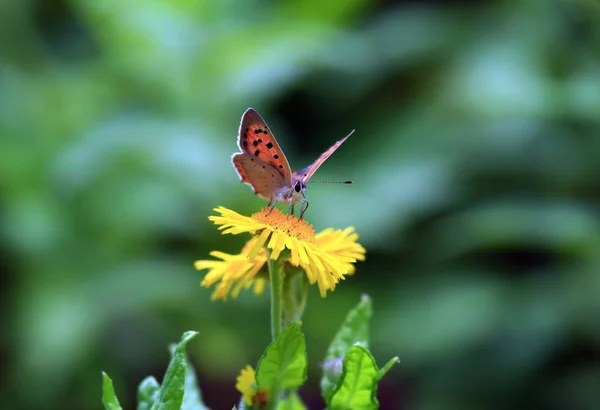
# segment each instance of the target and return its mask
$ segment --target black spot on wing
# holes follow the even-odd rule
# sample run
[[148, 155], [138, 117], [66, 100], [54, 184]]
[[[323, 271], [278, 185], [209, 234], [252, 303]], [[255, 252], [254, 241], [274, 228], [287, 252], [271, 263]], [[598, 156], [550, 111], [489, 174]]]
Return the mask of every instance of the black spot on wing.
[[258, 156], [260, 154], [260, 150], [256, 150], [254, 153], [255, 156]]
[[273, 144], [272, 142], [268, 142], [266, 145], [267, 148], [269, 149], [273, 148]]

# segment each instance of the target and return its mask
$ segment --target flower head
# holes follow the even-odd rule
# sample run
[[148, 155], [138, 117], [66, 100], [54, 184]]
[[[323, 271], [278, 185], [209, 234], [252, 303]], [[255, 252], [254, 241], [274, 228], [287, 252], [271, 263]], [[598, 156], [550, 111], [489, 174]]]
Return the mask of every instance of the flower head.
[[245, 403], [249, 405], [253, 404], [253, 397], [259, 392], [256, 388], [255, 370], [248, 364], [240, 373], [236, 380], [236, 389], [242, 394], [242, 398]]
[[220, 206], [214, 210], [221, 216], [210, 215], [209, 219], [218, 225], [223, 234], [238, 234], [246, 232], [252, 234], [253, 238], [245, 245], [240, 254], [234, 255], [214, 251], [210, 254], [222, 260], [200, 260], [195, 263], [195, 267], [200, 270], [205, 269], [209, 271], [202, 282], [202, 286], [210, 286], [220, 280], [212, 299], [225, 299], [230, 292], [235, 298], [241, 289], [254, 285], [254, 293], [260, 293], [264, 289], [265, 279], [257, 276], [269, 258], [273, 260], [281, 259], [285, 262], [304, 270], [311, 284], [317, 283], [321, 296], [325, 296], [328, 290], [333, 290], [338, 282], [354, 272], [354, 262], [365, 259], [365, 249], [357, 242], [358, 236], [351, 227], [343, 230], [334, 230], [330, 228], [316, 235], [312, 226], [305, 221], [275, 209], [269, 212], [262, 210], [250, 217], [244, 216]]

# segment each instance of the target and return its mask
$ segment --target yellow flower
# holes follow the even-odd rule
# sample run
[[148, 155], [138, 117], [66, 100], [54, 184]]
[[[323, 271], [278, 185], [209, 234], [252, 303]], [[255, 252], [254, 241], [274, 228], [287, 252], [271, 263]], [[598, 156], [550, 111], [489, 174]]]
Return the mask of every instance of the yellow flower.
[[261, 210], [250, 217], [244, 216], [220, 206], [214, 210], [222, 216], [210, 216], [209, 219], [218, 225], [223, 234], [238, 234], [246, 232], [255, 236], [245, 245], [240, 254], [234, 255], [214, 251], [210, 254], [222, 260], [200, 260], [195, 263], [196, 269], [209, 271], [200, 285], [208, 287], [220, 280], [218, 287], [213, 294], [212, 299], [225, 299], [231, 290], [232, 297], [236, 297], [240, 290], [254, 285], [254, 293], [262, 293], [266, 278], [256, 276], [263, 269], [268, 257], [265, 247], [269, 250], [271, 260], [277, 260], [281, 255], [284, 262], [304, 269], [311, 284], [317, 283], [321, 296], [325, 297], [327, 290], [333, 290], [338, 282], [355, 271], [354, 262], [365, 259], [365, 249], [357, 242], [358, 236], [352, 227], [341, 230], [328, 229], [316, 235], [311, 225], [304, 221], [275, 209], [267, 214], [266, 210]]
[[258, 392], [255, 388], [255, 370], [248, 364], [240, 373], [236, 380], [236, 389], [242, 394], [242, 398], [245, 403], [249, 405], [253, 404], [253, 399], [257, 392]]
[[[349, 227], [342, 230], [335, 230], [331, 228], [328, 228], [315, 236], [316, 240], [316, 245], [325, 251], [341, 257], [351, 258], [357, 261], [364, 261], [366, 251], [364, 247], [357, 242], [359, 236], [354, 231], [354, 227]], [[350, 275], [354, 274], [355, 270], [355, 265], [352, 263], [347, 263], [347, 274]]]
[[210, 255], [222, 260], [201, 260], [195, 262], [195, 268], [199, 270], [207, 269], [209, 271], [201, 283], [202, 286], [209, 287], [218, 281], [220, 281], [211, 297], [212, 300], [221, 299], [225, 300], [231, 290], [231, 296], [235, 298], [239, 294], [240, 290], [248, 288], [254, 284], [254, 294], [262, 294], [266, 283], [266, 277], [255, 278], [267, 261], [266, 251], [262, 248], [252, 261], [248, 259], [248, 253], [254, 246], [257, 238], [252, 238], [243, 248], [240, 254], [233, 255], [218, 251], [211, 251]]

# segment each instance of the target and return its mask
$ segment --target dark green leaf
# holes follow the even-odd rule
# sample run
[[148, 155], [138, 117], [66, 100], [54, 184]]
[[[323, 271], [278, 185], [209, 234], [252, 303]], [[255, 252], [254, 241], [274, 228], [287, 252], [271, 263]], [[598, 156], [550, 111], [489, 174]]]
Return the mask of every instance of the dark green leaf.
[[378, 409], [379, 405], [376, 397], [377, 389], [377, 384], [379, 380], [379, 371], [374, 359], [368, 350], [361, 346], [354, 346], [349, 349], [344, 358], [343, 365], [343, 372], [328, 402], [328, 408], [331, 410], [351, 410], [355, 409], [368, 410], [373, 410]]
[[[186, 354], [185, 390], [181, 410], [208, 410], [202, 399], [202, 395], [197, 381], [195, 372]], [[173, 358], [176, 350], [176, 345], [168, 346]]]
[[138, 391], [138, 403], [137, 410], [149, 410], [157, 399], [160, 391], [160, 386], [156, 379], [152, 376], [148, 376], [139, 384]]
[[190, 340], [197, 335], [197, 332], [189, 331], [184, 333], [181, 340], [177, 346], [175, 352], [167, 370], [160, 391], [158, 399], [152, 406], [151, 410], [180, 410], [183, 402], [186, 374], [187, 363], [186, 362], [185, 347]]
[[197, 381], [195, 372], [188, 359], [187, 363], [188, 363], [185, 376], [185, 390], [181, 410], [207, 410], [209, 409], [203, 402], [202, 395]]
[[342, 359], [350, 347], [358, 343], [368, 348], [369, 332], [369, 326], [372, 315], [372, 305], [371, 300], [367, 295], [363, 295], [358, 305], [350, 311], [331, 343], [328, 349], [324, 362], [324, 370], [320, 385], [323, 396], [327, 402], [336, 383], [339, 373], [328, 371], [337, 361]]
[[103, 392], [102, 399], [104, 406], [105, 410], [120, 410], [122, 409], [116, 396], [114, 390], [113, 386], [112, 381], [107, 374], [103, 372]]
[[292, 323], [288, 328], [277, 337], [267, 348], [260, 360], [256, 372], [256, 378], [259, 389], [272, 390], [295, 388], [303, 384], [306, 379], [307, 367], [306, 345], [304, 336], [298, 323]]

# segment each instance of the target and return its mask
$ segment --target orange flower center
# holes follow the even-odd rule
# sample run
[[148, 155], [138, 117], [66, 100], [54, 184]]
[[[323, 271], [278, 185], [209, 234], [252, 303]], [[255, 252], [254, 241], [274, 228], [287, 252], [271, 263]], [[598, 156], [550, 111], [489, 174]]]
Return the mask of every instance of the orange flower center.
[[313, 242], [315, 238], [315, 233], [312, 225], [294, 216], [285, 214], [275, 207], [270, 213], [267, 208], [263, 208], [262, 210], [252, 215], [251, 218], [259, 222], [269, 226], [274, 230], [282, 231], [288, 235], [307, 242]]

